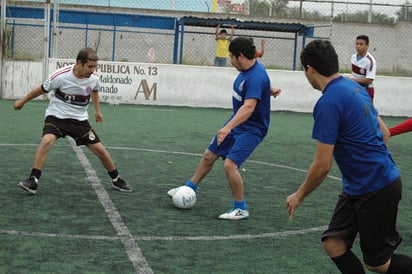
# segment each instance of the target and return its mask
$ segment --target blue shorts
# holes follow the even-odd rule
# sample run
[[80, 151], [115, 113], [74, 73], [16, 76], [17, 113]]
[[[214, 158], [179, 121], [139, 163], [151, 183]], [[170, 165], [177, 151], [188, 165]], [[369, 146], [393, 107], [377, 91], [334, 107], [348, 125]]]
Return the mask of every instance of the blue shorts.
[[244, 163], [263, 139], [262, 137], [246, 132], [242, 132], [236, 134], [230, 133], [224, 140], [220, 145], [217, 145], [217, 137], [216, 134], [212, 141], [208, 147], [209, 150], [225, 159], [228, 158], [232, 160], [240, 167], [242, 163]]

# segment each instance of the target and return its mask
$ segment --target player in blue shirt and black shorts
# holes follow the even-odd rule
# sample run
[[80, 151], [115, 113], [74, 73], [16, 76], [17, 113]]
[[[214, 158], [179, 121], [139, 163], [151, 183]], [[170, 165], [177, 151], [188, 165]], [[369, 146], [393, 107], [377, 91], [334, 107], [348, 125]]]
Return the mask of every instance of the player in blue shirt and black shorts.
[[309, 194], [319, 186], [330, 171], [334, 158], [342, 174], [343, 190], [340, 195], [327, 230], [322, 235], [323, 248], [342, 273], [354, 274], [365, 273], [364, 267], [359, 259], [351, 250], [355, 238], [358, 234], [365, 267], [374, 272], [404, 274], [412, 272], [412, 257], [393, 253], [402, 240], [396, 229], [398, 206], [401, 197], [402, 185], [399, 171], [386, 146], [382, 132], [387, 129], [378, 114], [366, 89], [354, 81], [343, 77], [339, 73], [338, 57], [330, 41], [316, 40], [308, 44], [300, 55], [305, 74], [312, 87], [321, 91], [322, 95], [316, 104], [313, 112], [314, 120], [312, 137], [318, 141], [314, 159], [304, 181], [296, 192], [287, 197], [286, 204], [290, 217], [294, 217], [297, 208]]

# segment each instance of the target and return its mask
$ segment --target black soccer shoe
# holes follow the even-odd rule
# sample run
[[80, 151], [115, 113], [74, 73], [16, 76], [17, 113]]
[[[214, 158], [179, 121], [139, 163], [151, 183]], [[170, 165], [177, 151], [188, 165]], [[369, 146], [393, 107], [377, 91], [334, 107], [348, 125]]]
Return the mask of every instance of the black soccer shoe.
[[112, 181], [112, 188], [123, 192], [131, 192], [132, 190], [122, 178], [118, 177], [117, 179], [113, 180]]
[[25, 190], [31, 194], [36, 194], [36, 190], [38, 185], [38, 180], [36, 177], [32, 176], [31, 177], [27, 179], [27, 180], [23, 182], [19, 182], [19, 184], [18, 184], [21, 188]]

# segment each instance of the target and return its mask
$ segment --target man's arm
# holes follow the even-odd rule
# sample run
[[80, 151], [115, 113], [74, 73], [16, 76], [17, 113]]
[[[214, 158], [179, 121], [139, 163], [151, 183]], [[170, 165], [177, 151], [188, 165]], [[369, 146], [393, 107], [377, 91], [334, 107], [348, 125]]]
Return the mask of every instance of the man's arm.
[[287, 197], [286, 202], [286, 207], [289, 213], [290, 219], [293, 219], [296, 210], [308, 195], [318, 187], [323, 181], [326, 177], [330, 170], [332, 166], [333, 161], [333, 157], [334, 145], [326, 144], [318, 142], [316, 148], [315, 157], [312, 163], [304, 181], [298, 189], [297, 191]]
[[229, 39], [230, 40], [232, 40], [234, 36], [235, 32], [234, 31], [234, 26], [231, 26], [231, 33]]
[[358, 83], [363, 86], [366, 86], [372, 83], [373, 83], [374, 79], [366, 78], [352, 78], [352, 80], [356, 81]]
[[230, 133], [232, 129], [246, 121], [251, 115], [255, 109], [256, 106], [258, 101], [257, 99], [252, 98], [250, 99], [246, 99], [244, 103], [239, 109], [233, 118], [223, 127], [218, 131], [217, 136], [217, 143], [218, 145], [222, 143], [226, 136]]
[[41, 86], [38, 86], [25, 95], [24, 97], [20, 99], [15, 101], [14, 105], [14, 109], [17, 110], [18, 110], [22, 109], [25, 104], [29, 101], [45, 93], [42, 88]]
[[264, 54], [265, 50], [265, 41], [266, 43], [265, 39], [262, 39], [261, 42], [260, 56], [261, 58]]
[[272, 87], [271, 88], [271, 95], [275, 98], [280, 95], [281, 91], [281, 90], [280, 88]]
[[384, 122], [379, 115], [377, 118], [378, 120], [380, 129], [383, 134], [383, 139], [386, 146], [388, 146], [390, 135], [391, 135], [389, 130]]
[[412, 131], [412, 118], [410, 118], [405, 121], [399, 124], [394, 126], [389, 129], [390, 135], [391, 137], [397, 135]]
[[98, 91], [93, 91], [91, 95], [91, 97], [93, 105], [95, 112], [95, 121], [98, 122], [103, 122], [103, 116], [100, 110], [99, 97]]
[[220, 38], [219, 34], [220, 24], [219, 24], [216, 26], [215, 35], [216, 40]]

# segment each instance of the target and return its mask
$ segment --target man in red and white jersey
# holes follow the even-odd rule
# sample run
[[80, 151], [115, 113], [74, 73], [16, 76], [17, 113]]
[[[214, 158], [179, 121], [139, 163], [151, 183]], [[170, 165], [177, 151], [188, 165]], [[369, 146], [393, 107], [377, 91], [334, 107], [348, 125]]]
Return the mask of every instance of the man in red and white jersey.
[[375, 78], [376, 74], [376, 62], [373, 56], [368, 52], [369, 44], [369, 37], [365, 35], [360, 35], [356, 37], [356, 49], [357, 53], [352, 55], [351, 59], [352, 71], [352, 79], [354, 80], [366, 88], [372, 100], [373, 100], [374, 96], [374, 89], [373, 82]]
[[45, 117], [43, 129], [43, 137], [37, 149], [32, 169], [29, 177], [17, 185], [32, 194], [35, 194], [46, 159], [48, 153], [57, 139], [67, 136], [72, 137], [78, 146], [85, 145], [99, 158], [112, 180], [112, 187], [117, 190], [127, 192], [133, 191], [120, 176], [117, 169], [112, 159], [88, 121], [88, 106], [91, 101], [95, 111], [95, 118], [96, 122], [103, 122], [103, 116], [100, 110], [98, 90], [100, 86], [98, 76], [93, 73], [97, 67], [98, 57], [96, 51], [90, 48], [85, 48], [79, 51], [76, 61], [76, 64], [61, 68], [54, 73], [39, 86], [35, 88], [28, 93], [21, 99], [15, 101], [14, 106], [14, 110], [20, 110], [28, 101], [45, 94], [50, 94], [50, 99], [49, 104], [45, 112]]

